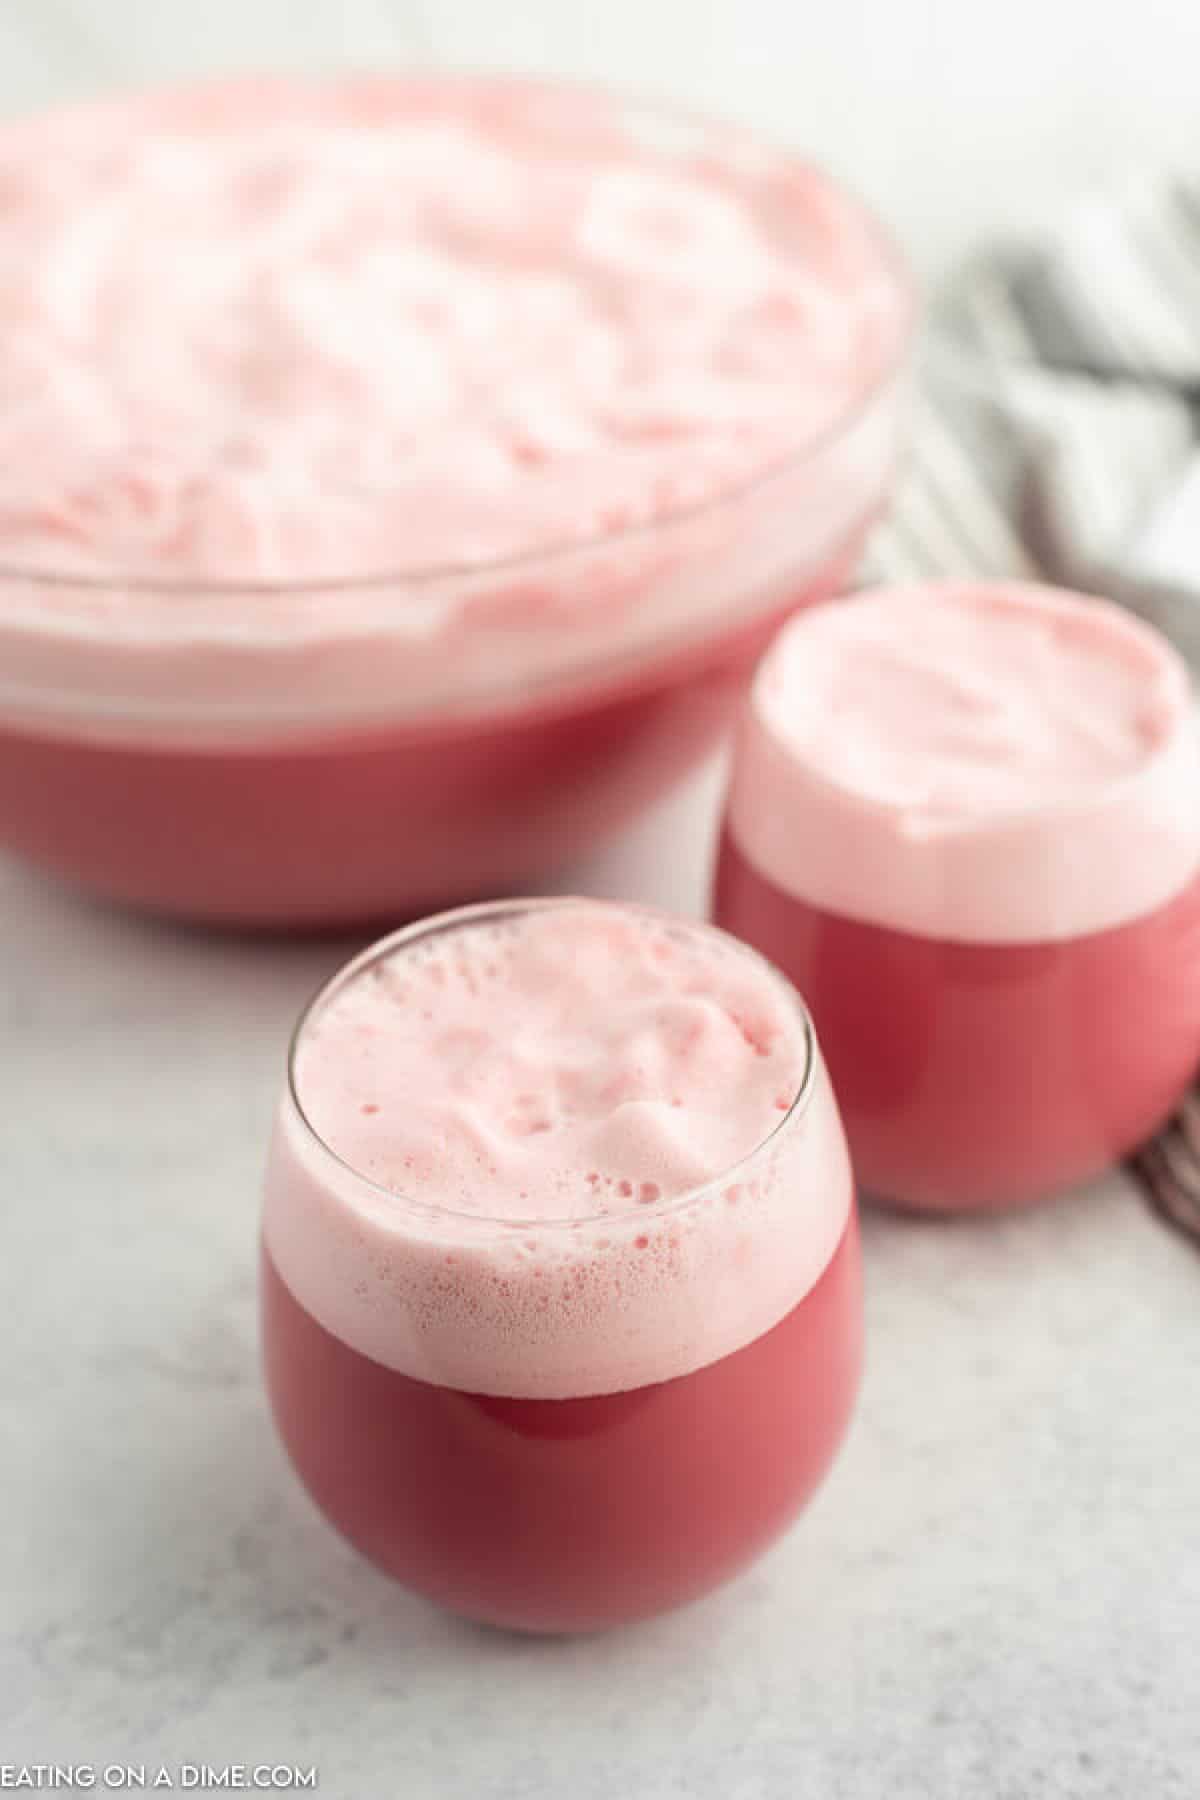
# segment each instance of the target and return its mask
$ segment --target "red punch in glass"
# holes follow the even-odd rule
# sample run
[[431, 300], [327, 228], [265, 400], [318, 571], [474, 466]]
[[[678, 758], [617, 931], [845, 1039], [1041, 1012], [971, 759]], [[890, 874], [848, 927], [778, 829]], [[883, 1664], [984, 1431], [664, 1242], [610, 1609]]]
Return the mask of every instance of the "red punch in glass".
[[751, 670], [779, 621], [844, 584], [888, 491], [898, 450], [913, 304], [907, 270], [874, 219], [821, 172], [739, 130], [573, 86], [493, 77], [347, 77], [205, 82], [0, 124], [6, 254], [0, 270], [0, 467], [0, 846], [98, 893], [189, 918], [250, 927], [395, 922], [450, 903], [519, 890], [618, 832], [696, 766], [730, 725]]
[[991, 1207], [1034, 1200], [1095, 1173], [1154, 1131], [1190, 1083], [1200, 1048], [1200, 775], [1187, 672], [1161, 636], [1111, 604], [1032, 585], [933, 586], [844, 600], [784, 629], [760, 668], [744, 720], [717, 870], [715, 918], [764, 952], [795, 981], [811, 1008], [842, 1109], [858, 1178], [866, 1191], [907, 1206], [937, 1209]]
[[298, 1474], [329, 1519], [380, 1568], [437, 1602], [480, 1620], [533, 1631], [582, 1631], [646, 1616], [693, 1599], [734, 1574], [784, 1529], [827, 1471], [851, 1412], [860, 1363], [861, 1297], [852, 1185], [841, 1126], [809, 1020], [791, 987], [757, 955], [717, 931], [630, 907], [559, 899], [468, 908], [399, 933], [354, 961], [317, 998], [298, 1026], [269, 1165], [263, 1226], [262, 1313], [266, 1379], [277, 1425]]

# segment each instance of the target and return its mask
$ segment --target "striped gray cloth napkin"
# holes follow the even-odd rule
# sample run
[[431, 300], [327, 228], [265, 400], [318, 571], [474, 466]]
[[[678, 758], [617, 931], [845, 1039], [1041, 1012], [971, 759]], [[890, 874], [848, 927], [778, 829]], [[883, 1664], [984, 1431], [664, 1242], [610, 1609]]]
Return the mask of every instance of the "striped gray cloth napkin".
[[[869, 582], [980, 575], [1041, 579], [1120, 600], [1168, 633], [1187, 656], [1200, 664], [1200, 180], [1144, 181], [1084, 207], [1044, 243], [995, 252], [967, 270], [932, 310], [915, 413], [913, 451], [892, 511], [873, 536], [862, 577]], [[1170, 1124], [1129, 1165], [1147, 1197], [1171, 1222], [1200, 1242], [1200, 1092], [1195, 1092]]]

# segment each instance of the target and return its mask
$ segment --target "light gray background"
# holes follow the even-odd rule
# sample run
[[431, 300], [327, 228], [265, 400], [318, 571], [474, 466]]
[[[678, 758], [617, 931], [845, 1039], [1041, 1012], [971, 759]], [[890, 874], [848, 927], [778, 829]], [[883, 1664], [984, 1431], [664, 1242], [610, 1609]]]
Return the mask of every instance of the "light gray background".
[[[516, 1641], [447, 1620], [374, 1576], [316, 1518], [288, 1475], [265, 1419], [255, 1366], [253, 1264], [257, 1184], [286, 1032], [301, 1000], [349, 946], [250, 944], [156, 927], [77, 900], [0, 861], [0, 1393], [0, 1761], [317, 1761], [325, 1800], [465, 1800], [570, 1794], [574, 1800], [839, 1800], [1193, 1799], [1200, 1787], [1200, 1261], [1147, 1215], [1121, 1176], [1036, 1215], [992, 1224], [867, 1221], [871, 1363], [849, 1450], [806, 1519], [752, 1575], [708, 1603], [635, 1631], [566, 1645]], [[897, 0], [555, 3], [244, 0], [7, 0], [0, 18], [0, 107], [17, 108], [121, 80], [239, 66], [377, 64], [417, 57], [596, 74], [753, 118], [807, 144], [889, 210], [926, 272], [940, 271], [989, 231], [1050, 213], [1084, 182], [1194, 146], [1198, 18], [1189, 0], [1145, 0], [1136, 8], [1076, 0]], [[719, 773], [714, 770], [613, 852], [564, 876], [563, 884], [701, 910]]]
[[722, 110], [803, 143], [885, 208], [925, 269], [940, 271], [966, 247], [998, 229], [1049, 215], [1087, 183], [1117, 175], [1132, 164], [1196, 155], [1200, 15], [1191, 0], [821, 0], [0, 0], [0, 106], [22, 107], [112, 84], [253, 66], [322, 69], [427, 60], [590, 76]]

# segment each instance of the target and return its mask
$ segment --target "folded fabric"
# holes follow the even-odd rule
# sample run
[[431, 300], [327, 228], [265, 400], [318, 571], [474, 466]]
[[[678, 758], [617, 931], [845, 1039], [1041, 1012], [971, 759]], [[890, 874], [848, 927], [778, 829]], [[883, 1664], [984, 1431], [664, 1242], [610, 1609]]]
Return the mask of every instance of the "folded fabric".
[[[862, 575], [866, 581], [911, 581], [943, 576], [997, 576], [1039, 579], [1120, 600], [1166, 632], [1186, 655], [1200, 663], [1200, 181], [1146, 179], [1113, 198], [1089, 203], [1045, 242], [989, 254], [964, 272], [932, 310], [913, 420], [913, 448], [892, 511], [873, 537]], [[1129, 1166], [1152, 1203], [1200, 1243], [1200, 1092]]]

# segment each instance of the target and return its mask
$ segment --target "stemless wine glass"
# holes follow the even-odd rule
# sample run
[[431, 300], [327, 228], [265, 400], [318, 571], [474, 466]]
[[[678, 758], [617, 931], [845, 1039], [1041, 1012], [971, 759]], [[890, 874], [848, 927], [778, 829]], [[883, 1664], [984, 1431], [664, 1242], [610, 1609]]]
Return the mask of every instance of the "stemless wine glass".
[[[813, 1011], [843, 1113], [857, 1177], [864, 1191], [902, 1206], [940, 1211], [1034, 1202], [1094, 1175], [1152, 1133], [1188, 1088], [1200, 1053], [1200, 767], [1186, 669], [1156, 632], [1107, 603], [1028, 584], [937, 585], [880, 592], [836, 604], [840, 620], [787, 626], [763, 661], [745, 712], [716, 872], [714, 918], [771, 957], [797, 984]], [[992, 661], [981, 654], [947, 690], [945, 741], [937, 749], [948, 790], [910, 780], [909, 737], [878, 759], [878, 791], [867, 791], [861, 759], [886, 744], [898, 685], [870, 670], [872, 720], [837, 713], [839, 768], [830, 774], [831, 739], [809, 729], [822, 709], [832, 631], [891, 629], [916, 699], [917, 732], [935, 731], [937, 614], [951, 608], [986, 609], [1004, 636]], [[848, 681], [863, 679], [865, 639], [844, 662]], [[1077, 685], [1096, 683], [1095, 705]]]
[[[586, 1630], [649, 1615], [695, 1598], [745, 1565], [787, 1525], [826, 1472], [849, 1419], [861, 1364], [860, 1267], [851, 1175], [838, 1113], [808, 1015], [790, 986], [755, 954], [717, 930], [636, 908], [573, 900], [535, 900], [463, 909], [393, 934], [352, 962], [311, 1002], [294, 1035], [266, 1181], [261, 1263], [262, 1323], [267, 1384], [277, 1426], [298, 1474], [327, 1517], [376, 1565], [436, 1602], [489, 1623], [538, 1631]], [[562, 1217], [479, 1216], [440, 1202], [436, 1166], [417, 1175], [410, 1192], [377, 1182], [334, 1151], [310, 1121], [304, 1056], [333, 1004], [374, 979], [401, 980], [415, 959], [446, 953], [474, 932], [527, 928], [563, 912], [668, 934], [692, 956], [731, 959], [765, 983], [795, 1044], [800, 1082], [777, 1102], [778, 1122], [736, 1162], [688, 1191], [658, 1199], [649, 1183], [606, 1212], [588, 1206]], [[347, 1105], [360, 1110], [350, 1061], [338, 1080]]]

